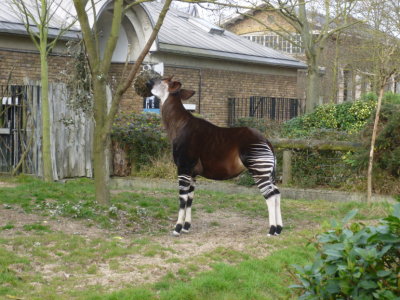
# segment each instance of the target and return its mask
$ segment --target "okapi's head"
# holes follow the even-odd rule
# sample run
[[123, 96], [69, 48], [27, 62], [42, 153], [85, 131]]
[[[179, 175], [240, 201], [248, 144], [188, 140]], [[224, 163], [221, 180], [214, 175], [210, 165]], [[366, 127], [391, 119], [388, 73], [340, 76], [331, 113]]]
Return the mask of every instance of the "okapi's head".
[[147, 87], [151, 92], [154, 96], [158, 97], [161, 101], [162, 106], [170, 96], [175, 97], [181, 100], [186, 100], [192, 97], [195, 93], [194, 91], [183, 89], [181, 89], [182, 84], [177, 81], [173, 81], [171, 77], [164, 79], [151, 79], [146, 83]]

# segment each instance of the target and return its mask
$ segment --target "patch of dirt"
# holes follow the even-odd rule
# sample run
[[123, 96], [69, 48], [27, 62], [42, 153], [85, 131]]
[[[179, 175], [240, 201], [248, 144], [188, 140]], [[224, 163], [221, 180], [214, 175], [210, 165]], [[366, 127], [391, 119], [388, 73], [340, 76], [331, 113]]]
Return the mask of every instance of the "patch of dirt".
[[[69, 234], [82, 236], [89, 240], [99, 238], [107, 240], [113, 239], [118, 235], [118, 241], [128, 248], [135, 239], [147, 239], [150, 246], [155, 245], [156, 249], [155, 253], [150, 255], [143, 251], [138, 254], [126, 255], [109, 259], [100, 258], [95, 262], [87, 262], [96, 267], [96, 272], [92, 274], [86, 274], [62, 271], [62, 263], [47, 262], [37, 262], [34, 257], [30, 257], [34, 271], [40, 274], [47, 281], [57, 278], [76, 281], [75, 287], [84, 289], [89, 286], [98, 285], [106, 287], [108, 291], [115, 290], [128, 286], [154, 282], [158, 281], [169, 272], [177, 273], [179, 269], [185, 268], [190, 264], [195, 264], [197, 268], [196, 272], [210, 269], [210, 263], [214, 262], [212, 256], [214, 251], [223, 250], [217, 253], [216, 259], [220, 261], [231, 262], [230, 252], [224, 257], [224, 249], [237, 251], [255, 257], [264, 257], [274, 249], [269, 244], [266, 235], [268, 221], [263, 218], [251, 218], [238, 213], [220, 210], [214, 213], [196, 212], [190, 233], [175, 237], [171, 233], [174, 225], [172, 221], [170, 227], [171, 232], [161, 235], [153, 235], [132, 233], [128, 231], [118, 232], [87, 226], [89, 222], [58, 217], [57, 220], [49, 217], [25, 213], [21, 208], [8, 208], [0, 207], [0, 228], [11, 223], [15, 228], [0, 231], [0, 237], [12, 238], [17, 232], [28, 235], [33, 233], [22, 230], [24, 225], [38, 223], [48, 226], [54, 231], [59, 231]], [[240, 257], [235, 257], [234, 262], [240, 261]], [[19, 254], [24, 256], [24, 252]]]
[[[24, 225], [39, 224], [49, 226], [52, 231], [61, 231], [67, 234], [80, 235], [86, 238], [96, 238], [103, 237], [107, 234], [105, 231], [94, 226], [87, 226], [91, 223], [83, 220], [72, 220], [67, 218], [59, 217], [55, 218], [47, 216], [42, 216], [34, 214], [26, 213], [20, 207], [5, 205], [7, 206], [0, 207], [0, 228], [9, 224], [13, 225], [13, 229], [1, 230], [0, 232], [0, 236], [5, 237], [13, 237], [18, 232], [24, 234], [24, 230], [23, 229]], [[26, 232], [26, 234], [31, 234], [30, 232]]]
[[6, 182], [0, 181], [0, 188], [5, 188], [3, 187], [9, 188], [13, 188], [17, 187], [17, 184]]
[[[196, 260], [203, 259], [216, 250], [223, 248], [233, 251], [238, 251], [254, 257], [266, 257], [273, 249], [268, 243], [268, 237], [266, 237], [267, 221], [261, 218], [251, 218], [232, 212], [219, 211], [214, 213], [202, 213], [196, 215], [191, 231], [187, 234], [183, 234], [179, 237], [172, 236], [173, 225], [170, 233], [162, 236], [147, 236], [143, 234], [125, 235], [123, 239], [141, 238], [145, 237], [150, 239], [151, 243], [156, 243], [169, 250], [163, 251], [153, 257], [147, 257], [142, 254], [130, 255], [120, 258], [122, 267], [116, 270], [111, 268], [107, 262], [98, 264], [98, 273], [87, 277], [81, 281], [81, 287], [92, 285], [108, 286], [112, 290], [131, 284], [137, 284], [157, 282], [169, 272], [176, 273], [179, 269], [187, 267], [188, 264], [193, 263], [197, 265], [199, 271], [210, 270], [209, 263], [198, 264]], [[229, 252], [226, 258], [221, 260], [230, 263]], [[211, 262], [211, 258], [207, 258], [207, 262]]]

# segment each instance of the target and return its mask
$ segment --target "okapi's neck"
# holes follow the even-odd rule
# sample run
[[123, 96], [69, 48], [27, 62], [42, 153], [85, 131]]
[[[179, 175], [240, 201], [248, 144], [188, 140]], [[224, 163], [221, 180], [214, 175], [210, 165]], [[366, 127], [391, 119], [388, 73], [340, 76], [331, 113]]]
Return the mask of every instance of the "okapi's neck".
[[192, 115], [185, 109], [181, 100], [177, 95], [170, 95], [164, 103], [161, 108], [161, 113], [164, 126], [171, 141], [173, 141], [182, 127], [188, 122]]

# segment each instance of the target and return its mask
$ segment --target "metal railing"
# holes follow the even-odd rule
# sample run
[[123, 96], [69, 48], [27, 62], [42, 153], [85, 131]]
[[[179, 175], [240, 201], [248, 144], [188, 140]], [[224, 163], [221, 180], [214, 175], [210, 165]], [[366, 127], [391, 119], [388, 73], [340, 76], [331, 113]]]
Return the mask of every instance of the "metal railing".
[[280, 122], [286, 121], [299, 115], [299, 100], [292, 98], [264, 97], [255, 96], [247, 98], [228, 98], [228, 125], [233, 126], [240, 118], [254, 118], [261, 119], [263, 118]]

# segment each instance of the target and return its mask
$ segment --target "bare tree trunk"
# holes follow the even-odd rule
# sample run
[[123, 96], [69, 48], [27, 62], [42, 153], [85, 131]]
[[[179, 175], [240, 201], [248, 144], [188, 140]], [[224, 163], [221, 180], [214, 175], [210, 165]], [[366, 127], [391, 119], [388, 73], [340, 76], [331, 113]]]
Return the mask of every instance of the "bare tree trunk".
[[43, 170], [43, 179], [48, 182], [53, 181], [53, 170], [52, 166], [51, 153], [50, 122], [50, 118], [48, 82], [48, 63], [46, 51], [47, 43], [47, 37], [40, 42], [41, 48], [40, 54], [41, 66], [41, 104], [42, 126], [42, 148]]
[[96, 78], [93, 81], [93, 95], [96, 100], [94, 103], [94, 117], [96, 125], [94, 129], [93, 152], [94, 179], [96, 200], [101, 205], [105, 206], [110, 204], [109, 178], [110, 178], [109, 161], [109, 152], [110, 146], [108, 142], [110, 133], [104, 127], [107, 111], [107, 96], [105, 80]]
[[367, 175], [367, 202], [370, 202], [372, 198], [372, 174], [373, 168], [374, 150], [377, 133], [377, 130], [379, 122], [380, 111], [384, 93], [384, 87], [386, 83], [386, 79], [385, 79], [382, 84], [380, 88], [376, 111], [374, 123], [371, 140], [371, 144], [369, 157], [369, 161]]

